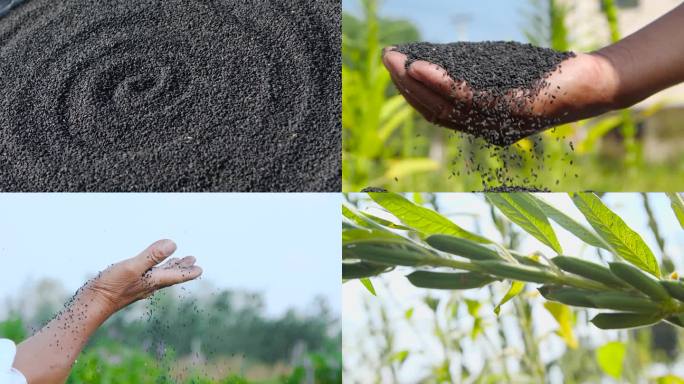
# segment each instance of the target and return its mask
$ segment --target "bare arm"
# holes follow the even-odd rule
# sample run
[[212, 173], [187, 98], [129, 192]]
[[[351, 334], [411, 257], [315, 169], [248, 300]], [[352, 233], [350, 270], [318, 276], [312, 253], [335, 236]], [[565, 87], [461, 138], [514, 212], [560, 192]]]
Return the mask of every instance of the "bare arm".
[[617, 107], [626, 107], [634, 104], [650, 96], [655, 93], [684, 81], [684, 3], [644, 28], [612, 45], [605, 47], [596, 53], [608, 59], [616, 72], [618, 77], [617, 94]]
[[174, 252], [177, 246], [170, 240], [162, 240], [153, 244], [137, 256], [113, 265], [85, 284], [65, 306], [63, 310], [43, 328], [18, 346], [14, 363], [14, 367], [23, 373], [30, 384], [53, 384], [65, 382], [74, 362], [91, 335], [103, 322], [117, 311], [136, 301], [147, 297], [159, 289], [197, 278], [202, 272], [201, 268], [195, 265], [195, 258], [190, 256], [182, 259], [172, 258], [162, 265], [157, 266]]

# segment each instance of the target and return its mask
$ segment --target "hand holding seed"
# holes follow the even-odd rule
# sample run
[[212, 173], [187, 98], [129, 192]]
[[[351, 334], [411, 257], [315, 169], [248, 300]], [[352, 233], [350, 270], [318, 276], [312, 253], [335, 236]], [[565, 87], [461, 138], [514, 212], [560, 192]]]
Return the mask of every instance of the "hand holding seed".
[[[429, 57], [436, 52], [442, 51], [441, 56], [457, 55], [461, 52], [489, 48], [465, 44], [456, 46], [436, 45], [429, 49], [418, 44], [387, 49], [383, 56], [383, 61], [399, 91], [411, 105], [429, 121], [438, 125], [475, 135], [497, 145], [509, 145], [525, 137], [555, 125], [597, 115], [612, 109], [617, 79], [611, 66], [600, 55], [584, 54], [563, 54], [538, 48], [508, 43], [488, 43], [494, 51], [507, 49], [509, 44], [516, 53], [520, 62], [525, 62], [525, 55], [548, 55], [537, 59], [538, 64], [547, 64], [549, 68], [520, 68], [519, 64], [511, 63], [509, 68], [468, 69], [457, 66], [451, 62], [444, 64], [450, 71], [434, 63], [419, 59], [424, 55]], [[492, 63], [471, 63], [476, 66], [492, 65]], [[454, 77], [453, 73], [464, 78]]]
[[176, 244], [170, 240], [159, 240], [151, 245], [137, 256], [112, 265], [86, 284], [85, 288], [93, 292], [111, 306], [114, 311], [122, 308], [138, 300], [146, 298], [153, 294], [156, 290], [195, 279], [201, 275], [202, 269], [195, 264], [196, 260], [192, 255], [180, 259], [172, 258], [161, 264], [165, 260], [171, 256], [176, 250]]

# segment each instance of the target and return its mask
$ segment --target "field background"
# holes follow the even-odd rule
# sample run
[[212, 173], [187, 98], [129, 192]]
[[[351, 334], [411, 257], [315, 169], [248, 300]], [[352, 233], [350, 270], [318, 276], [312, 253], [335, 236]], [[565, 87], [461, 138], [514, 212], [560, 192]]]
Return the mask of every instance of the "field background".
[[[500, 168], [503, 164], [488, 150], [481, 150], [477, 142], [472, 143], [462, 135], [429, 124], [410, 108], [397, 93], [380, 59], [382, 47], [405, 42], [426, 40], [440, 42], [464, 40], [515, 40], [563, 50], [592, 51], [644, 26], [681, 2], [674, 0], [592, 0], [580, 2], [559, 0], [463, 1], [430, 0], [418, 3], [407, 1], [343, 0], [343, 190], [355, 193], [367, 187], [381, 187], [398, 192], [429, 191], [481, 191], [484, 183], [480, 174], [465, 172], [479, 167], [488, 170]], [[511, 175], [523, 177], [538, 173], [534, 187], [556, 191], [675, 191], [684, 189], [684, 154], [681, 150], [684, 140], [684, 87], [680, 86], [664, 92], [630, 109], [559, 127], [538, 136], [537, 156], [528, 155], [534, 141], [524, 140], [506, 150], [526, 158], [521, 167], [507, 169]], [[462, 152], [471, 156], [457, 156]]]

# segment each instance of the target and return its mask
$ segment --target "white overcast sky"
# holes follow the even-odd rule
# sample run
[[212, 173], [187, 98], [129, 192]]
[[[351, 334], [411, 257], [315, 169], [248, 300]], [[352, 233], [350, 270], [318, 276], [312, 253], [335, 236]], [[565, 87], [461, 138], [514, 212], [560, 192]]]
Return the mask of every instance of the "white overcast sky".
[[[194, 255], [204, 270], [203, 279], [218, 288], [241, 289], [264, 292], [269, 313], [277, 314], [290, 307], [307, 308], [316, 295], [324, 296], [337, 314], [340, 309], [340, 202], [341, 194], [0, 194], [0, 304], [6, 297], [17, 297], [28, 282], [46, 278], [58, 279], [72, 292], [90, 276], [114, 262], [135, 255], [156, 239], [169, 238], [178, 244], [177, 256]], [[200, 287], [197, 282], [186, 285], [189, 292]]]

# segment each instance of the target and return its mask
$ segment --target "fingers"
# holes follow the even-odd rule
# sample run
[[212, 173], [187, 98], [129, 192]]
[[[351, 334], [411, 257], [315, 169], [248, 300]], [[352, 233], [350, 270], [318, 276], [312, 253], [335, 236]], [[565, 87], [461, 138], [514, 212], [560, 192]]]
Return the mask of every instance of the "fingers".
[[155, 287], [160, 288], [166, 287], [195, 279], [202, 274], [202, 270], [199, 266], [195, 266], [196, 258], [192, 256], [188, 256], [179, 260], [171, 261], [165, 264], [161, 267], [156, 268], [151, 271], [150, 276]]
[[455, 99], [461, 101], [467, 101], [472, 99], [472, 92], [464, 81], [457, 82], [449, 76], [446, 70], [435, 64], [420, 60], [411, 64], [407, 71], [410, 76], [421, 83], [434, 92], [443, 97], [449, 100]]
[[388, 51], [383, 57], [383, 62], [387, 68], [400, 93], [406, 98], [409, 103], [431, 122], [446, 121], [453, 109], [453, 104], [448, 100], [428, 88], [408, 74], [405, 65], [407, 57], [403, 54], [395, 51]]
[[137, 256], [128, 260], [135, 270], [139, 271], [141, 274], [159, 264], [173, 254], [176, 249], [176, 245], [173, 241], [166, 239], [160, 240], [152, 244]]

